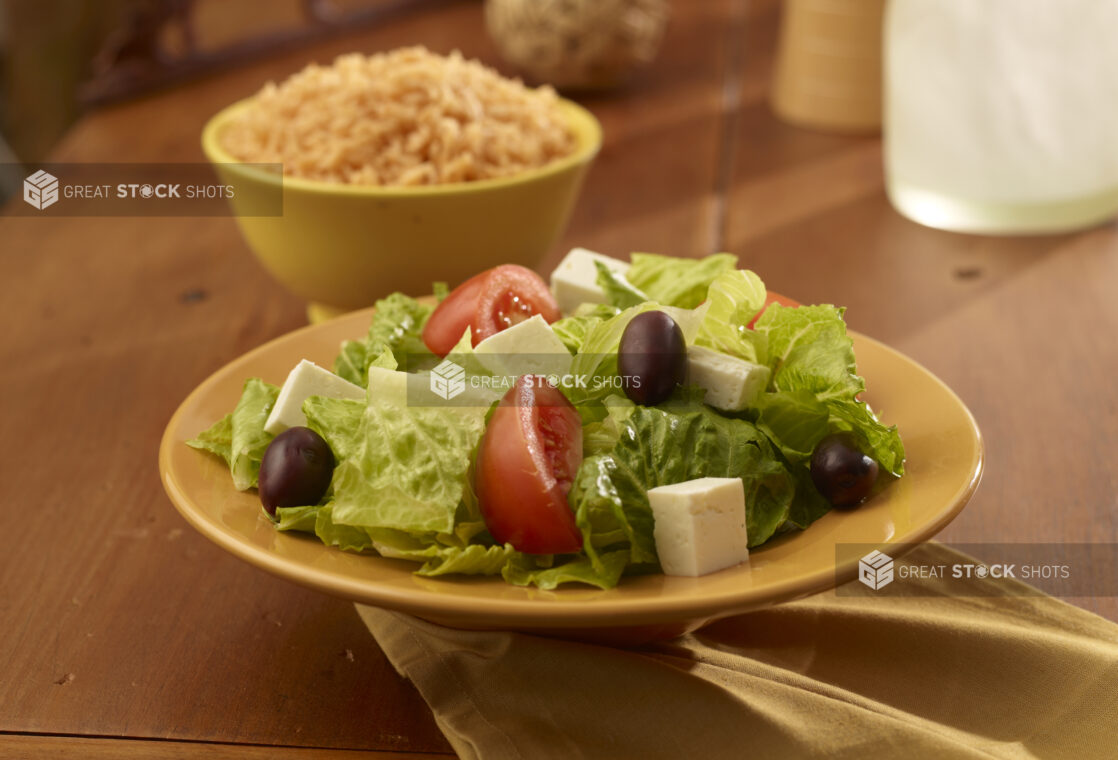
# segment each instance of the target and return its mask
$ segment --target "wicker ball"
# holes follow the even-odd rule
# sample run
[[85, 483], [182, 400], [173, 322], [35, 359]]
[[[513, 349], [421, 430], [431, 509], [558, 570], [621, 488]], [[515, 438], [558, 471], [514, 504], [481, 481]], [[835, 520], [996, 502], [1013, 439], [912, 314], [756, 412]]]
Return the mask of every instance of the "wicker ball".
[[489, 32], [502, 56], [532, 79], [568, 89], [611, 87], [623, 81], [638, 67], [654, 59], [661, 41], [668, 14], [668, 0], [486, 0], [485, 14]]

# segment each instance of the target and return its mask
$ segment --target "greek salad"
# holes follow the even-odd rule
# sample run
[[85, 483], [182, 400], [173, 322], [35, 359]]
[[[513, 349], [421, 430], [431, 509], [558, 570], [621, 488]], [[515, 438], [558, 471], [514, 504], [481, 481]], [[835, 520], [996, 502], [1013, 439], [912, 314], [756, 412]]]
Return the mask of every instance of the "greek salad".
[[852, 509], [903, 474], [905, 454], [897, 429], [882, 424], [860, 396], [864, 389], [840, 307], [800, 304], [767, 291], [761, 279], [725, 252], [697, 260], [634, 252], [628, 264], [584, 249], [573, 249], [552, 274], [550, 284], [529, 269], [507, 264], [481, 273], [452, 289], [437, 283], [434, 298], [416, 299], [397, 292], [377, 302], [367, 336], [343, 342], [331, 370], [302, 360], [280, 386], [252, 377], [232, 412], [187, 444], [223, 458], [238, 490], [257, 489], [264, 513], [278, 530], [311, 533], [331, 547], [414, 561], [419, 575], [500, 575], [509, 583], [550, 589], [567, 582], [610, 588], [632, 574], [703, 575], [748, 561], [749, 550], [787, 532], [803, 530], [833, 508]]

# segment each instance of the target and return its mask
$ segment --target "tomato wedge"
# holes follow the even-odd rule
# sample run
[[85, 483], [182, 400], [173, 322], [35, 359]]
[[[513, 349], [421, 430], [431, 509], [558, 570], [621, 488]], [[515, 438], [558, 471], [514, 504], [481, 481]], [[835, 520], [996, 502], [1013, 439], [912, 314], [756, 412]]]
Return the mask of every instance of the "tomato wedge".
[[567, 496], [582, 459], [582, 428], [578, 413], [561, 391], [550, 386], [542, 376], [525, 375], [520, 377], [502, 399], [493, 413], [479, 446], [476, 464], [475, 485], [483, 518], [489, 531], [497, 542], [510, 544], [519, 551], [535, 554], [577, 553], [582, 547], [582, 538]]
[[477, 305], [476, 320], [472, 323], [475, 344], [505, 329], [539, 314], [550, 324], [560, 318], [561, 314], [556, 301], [544, 280], [534, 272], [518, 265], [503, 265], [490, 270], [489, 276], [479, 298]]
[[438, 306], [427, 321], [422, 334], [423, 342], [433, 353], [444, 356], [452, 350], [468, 327], [471, 331], [472, 346], [504, 329], [539, 314], [549, 323], [556, 321], [560, 316], [559, 308], [547, 285], [539, 275], [524, 267], [516, 265], [502, 265], [474, 276], [456, 288]]
[[771, 304], [776, 303], [786, 307], [797, 307], [801, 305], [800, 302], [780, 294], [768, 291], [765, 303], [762, 308], [754, 318], [747, 325], [747, 329], [753, 329], [757, 320]]
[[475, 317], [477, 301], [491, 270], [487, 270], [470, 278], [452, 291], [447, 297], [442, 300], [428, 319], [422, 332], [422, 338], [426, 346], [434, 353], [444, 356], [451, 351]]

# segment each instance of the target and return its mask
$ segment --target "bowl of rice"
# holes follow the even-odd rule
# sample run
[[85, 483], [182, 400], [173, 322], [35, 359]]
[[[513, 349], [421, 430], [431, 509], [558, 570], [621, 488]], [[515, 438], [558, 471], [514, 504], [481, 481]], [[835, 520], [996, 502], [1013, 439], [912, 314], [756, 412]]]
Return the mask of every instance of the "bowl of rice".
[[[485, 268], [508, 262], [534, 267], [560, 238], [575, 204], [585, 173], [601, 145], [601, 127], [591, 113], [546, 87], [529, 88], [455, 52], [444, 58], [418, 47], [371, 55], [348, 54], [325, 66], [313, 64], [279, 84], [270, 83], [254, 96], [223, 109], [205, 125], [202, 146], [222, 181], [236, 188], [230, 202], [249, 246], [270, 273], [294, 293], [311, 303], [312, 317], [359, 308], [392, 291], [429, 292], [433, 278], [455, 284]], [[282, 215], [254, 215], [277, 195], [282, 196]]]

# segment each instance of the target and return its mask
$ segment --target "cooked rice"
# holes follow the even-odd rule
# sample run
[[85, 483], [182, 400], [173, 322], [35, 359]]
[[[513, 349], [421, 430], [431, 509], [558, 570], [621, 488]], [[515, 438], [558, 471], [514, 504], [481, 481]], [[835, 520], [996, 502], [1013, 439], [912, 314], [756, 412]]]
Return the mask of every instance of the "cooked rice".
[[222, 141], [229, 153], [244, 162], [282, 163], [285, 175], [325, 181], [362, 185], [429, 185], [504, 177], [544, 165], [573, 151], [576, 142], [559, 107], [558, 97], [550, 87], [529, 88], [455, 52], [444, 58], [418, 46], [370, 56], [351, 54], [338, 57], [330, 67], [312, 64], [280, 84], [269, 83], [255, 96], [253, 104], [223, 130]]

